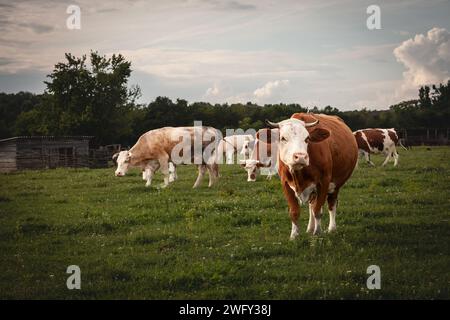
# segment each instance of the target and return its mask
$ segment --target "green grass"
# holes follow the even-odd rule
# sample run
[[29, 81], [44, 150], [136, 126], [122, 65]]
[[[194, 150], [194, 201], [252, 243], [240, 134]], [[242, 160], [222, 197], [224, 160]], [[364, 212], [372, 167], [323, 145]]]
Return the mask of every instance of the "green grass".
[[[420, 148], [401, 152], [399, 167], [380, 167], [382, 157], [373, 157], [378, 167], [372, 168], [362, 163], [342, 190], [338, 209], [336, 233], [312, 236], [305, 233], [308, 215], [302, 206], [300, 225], [302, 233], [296, 241], [288, 241], [291, 225], [278, 178], [268, 181], [260, 177], [256, 183], [246, 183], [246, 172], [238, 166], [221, 166], [221, 180], [215, 188], [207, 188], [207, 178], [198, 190], [191, 189], [197, 170], [192, 166], [179, 167], [179, 180], [166, 189], [146, 188], [137, 170], [122, 178], [113, 177], [113, 169], [62, 169], [0, 174], [0, 298], [119, 299], [307, 299], [450, 298], [450, 199], [450, 147], [428, 149]], [[73, 264], [81, 266], [82, 290], [68, 290], [66, 286], [66, 267]], [[366, 286], [366, 268], [373, 264], [381, 267], [381, 290], [368, 290]], [[157, 185], [163, 181], [158, 173]], [[329, 222], [325, 214], [323, 226]]]

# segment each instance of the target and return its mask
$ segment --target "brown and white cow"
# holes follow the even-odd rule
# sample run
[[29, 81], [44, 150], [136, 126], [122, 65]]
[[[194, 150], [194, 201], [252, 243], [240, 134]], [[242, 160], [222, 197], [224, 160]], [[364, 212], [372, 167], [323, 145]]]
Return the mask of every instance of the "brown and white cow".
[[152, 167], [152, 173], [160, 169], [164, 176], [164, 183], [162, 187], [166, 187], [171, 181], [170, 177], [169, 162], [171, 162], [175, 165], [193, 163], [198, 165], [198, 176], [193, 187], [198, 187], [206, 171], [208, 171], [209, 177], [209, 187], [211, 187], [218, 178], [218, 166], [216, 162], [216, 150], [218, 142], [220, 139], [220, 132], [211, 127], [196, 126], [192, 127], [166, 127], [149, 131], [142, 135], [130, 150], [120, 152], [117, 158], [117, 168], [115, 172], [115, 176], [124, 176], [130, 167], [139, 167], [143, 168]]
[[267, 122], [270, 127], [279, 129], [279, 173], [284, 194], [287, 199], [292, 226], [290, 238], [294, 240], [298, 235], [299, 203], [309, 203], [309, 221], [306, 232], [317, 234], [321, 233], [321, 225], [322, 207], [327, 200], [330, 219], [328, 230], [330, 232], [336, 229], [336, 211], [338, 196], [340, 189], [350, 177], [356, 165], [358, 154], [358, 150], [356, 142], [349, 127], [338, 117], [320, 114], [294, 113], [291, 118], [277, 123]]
[[256, 134], [254, 142], [254, 147], [249, 159], [243, 160], [239, 163], [246, 169], [248, 176], [247, 181], [252, 182], [256, 181], [257, 173], [263, 168], [267, 170], [267, 179], [271, 179], [273, 175], [276, 175], [278, 171], [278, 130], [274, 129], [261, 129]]
[[359, 153], [365, 157], [366, 162], [373, 166], [375, 165], [370, 159], [370, 154], [374, 154], [383, 153], [386, 157], [385, 161], [383, 162], [382, 166], [385, 166], [392, 157], [394, 158], [394, 166], [397, 166], [399, 157], [395, 146], [399, 145], [399, 139], [395, 129], [369, 128], [371, 129], [363, 129], [353, 132], [355, 138], [358, 145]]

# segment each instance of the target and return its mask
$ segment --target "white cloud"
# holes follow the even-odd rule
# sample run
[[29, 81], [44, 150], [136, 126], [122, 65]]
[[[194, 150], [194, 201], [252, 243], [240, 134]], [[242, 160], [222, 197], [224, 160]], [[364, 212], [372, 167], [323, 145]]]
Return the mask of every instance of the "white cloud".
[[275, 96], [279, 96], [284, 89], [289, 86], [290, 83], [289, 80], [277, 80], [275, 81], [270, 81], [266, 83], [263, 87], [256, 89], [253, 93], [257, 101], [266, 100], [274, 97]]
[[217, 84], [214, 84], [213, 87], [208, 88], [206, 91], [205, 96], [208, 97], [215, 97], [219, 95], [220, 94], [220, 90]]
[[435, 84], [450, 79], [450, 33], [446, 29], [438, 28], [432, 28], [426, 35], [420, 34], [416, 35], [415, 37], [404, 42], [394, 50], [394, 54], [397, 60], [405, 66], [407, 70], [403, 73], [404, 81], [403, 90], [416, 90], [418, 86], [429, 84]]
[[120, 50], [124, 56], [131, 60], [135, 68], [145, 73], [172, 80], [181, 80], [205, 78], [223, 80], [223, 78], [246, 78], [262, 77], [269, 78], [286, 76], [311, 77], [316, 76], [322, 71], [334, 71], [333, 67], [326, 65], [305, 65], [298, 56], [290, 53], [271, 51], [267, 50], [255, 51], [223, 50], [207, 50], [159, 47], [150, 47], [134, 50]]

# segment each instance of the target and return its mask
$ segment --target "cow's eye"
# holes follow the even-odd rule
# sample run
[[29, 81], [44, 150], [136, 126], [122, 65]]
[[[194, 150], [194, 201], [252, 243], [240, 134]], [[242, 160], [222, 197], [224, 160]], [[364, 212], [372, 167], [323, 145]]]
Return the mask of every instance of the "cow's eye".
[[287, 142], [287, 139], [284, 137], [282, 137], [281, 140], [281, 142]]
[[307, 144], [310, 140], [309, 135], [308, 137], [306, 137], [305, 141]]

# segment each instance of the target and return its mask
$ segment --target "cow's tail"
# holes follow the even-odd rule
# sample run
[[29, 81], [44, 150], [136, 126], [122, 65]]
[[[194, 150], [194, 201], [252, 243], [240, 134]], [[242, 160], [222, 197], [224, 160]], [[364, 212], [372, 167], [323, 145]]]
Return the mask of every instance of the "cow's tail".
[[395, 134], [398, 140], [398, 143], [396, 143], [404, 149], [404, 150], [408, 151], [408, 149], [403, 145], [401, 141], [403, 139], [399, 139], [398, 136], [397, 132], [396, 132], [395, 128], [391, 128], [390, 130], [392, 130]]
[[400, 139], [398, 142], [398, 143], [404, 150], [408, 151], [408, 150], [402, 143]]

